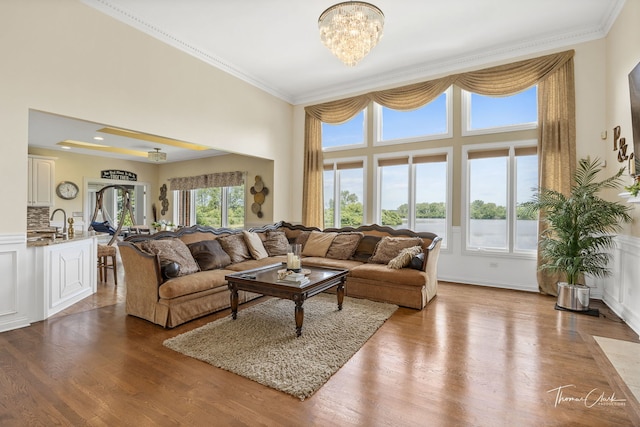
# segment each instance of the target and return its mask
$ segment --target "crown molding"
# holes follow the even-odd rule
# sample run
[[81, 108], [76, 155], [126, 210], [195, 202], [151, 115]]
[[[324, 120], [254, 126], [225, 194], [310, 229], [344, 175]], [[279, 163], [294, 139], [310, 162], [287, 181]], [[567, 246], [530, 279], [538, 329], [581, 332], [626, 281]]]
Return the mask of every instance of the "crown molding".
[[154, 26], [128, 11], [105, 0], [80, 0], [85, 4], [119, 21], [124, 22], [133, 27], [157, 39], [229, 74], [249, 84], [285, 101], [293, 104], [293, 97], [289, 94], [281, 91], [263, 81], [258, 79], [218, 57], [189, 44], [158, 27]]
[[324, 102], [377, 90], [401, 86], [428, 80], [443, 75], [478, 69], [524, 58], [569, 48], [578, 44], [603, 38], [607, 35], [601, 25], [596, 28], [588, 28], [562, 34], [556, 34], [548, 37], [522, 41], [515, 44], [509, 44], [476, 52], [472, 54], [449, 58], [439, 61], [430, 61], [401, 70], [395, 70], [389, 73], [376, 75], [370, 78], [360, 79], [357, 83], [349, 82], [305, 94], [294, 99], [294, 105], [308, 105], [314, 103]]
[[287, 93], [220, 58], [202, 50], [145, 21], [139, 17], [107, 0], [82, 0], [82, 2], [161, 41], [166, 43], [292, 105], [308, 105], [356, 95], [367, 92], [409, 84], [452, 73], [482, 68], [524, 58], [569, 48], [577, 44], [605, 38], [624, 6], [625, 0], [613, 1], [600, 23], [591, 27], [574, 29], [570, 31], [493, 47], [470, 54], [447, 58], [437, 61], [429, 61], [413, 66], [381, 74], [298, 94]]

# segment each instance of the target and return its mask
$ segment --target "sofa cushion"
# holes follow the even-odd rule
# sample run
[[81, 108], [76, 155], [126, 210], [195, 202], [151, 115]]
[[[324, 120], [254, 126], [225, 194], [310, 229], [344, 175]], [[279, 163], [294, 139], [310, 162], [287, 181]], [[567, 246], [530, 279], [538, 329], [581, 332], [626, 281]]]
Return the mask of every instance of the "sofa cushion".
[[257, 260], [269, 257], [269, 255], [263, 244], [261, 237], [257, 233], [244, 230], [242, 232], [247, 246], [252, 257]]
[[334, 268], [345, 269], [349, 270], [362, 264], [363, 263], [359, 261], [349, 260], [342, 260], [334, 259], [323, 257], [306, 257], [302, 259], [302, 267], [312, 266], [321, 267]]
[[219, 241], [217, 239], [213, 240], [206, 240], [187, 245], [192, 255], [198, 264], [201, 270], [203, 271], [221, 268], [231, 264], [231, 259], [227, 253], [223, 249]]
[[355, 252], [361, 240], [364, 236], [364, 234], [360, 232], [342, 232], [337, 235], [332, 242], [326, 254], [327, 258], [346, 260], [351, 258]]
[[211, 289], [221, 286], [227, 287], [225, 276], [234, 272], [233, 271], [222, 269], [203, 271], [187, 276], [183, 276], [168, 280], [159, 287], [158, 291], [160, 298], [167, 299], [171, 299]]
[[337, 234], [337, 233], [324, 232], [312, 231], [302, 251], [302, 256], [310, 256], [325, 257], [329, 248]]
[[225, 236], [218, 239], [220, 242], [224, 250], [230, 257], [232, 263], [237, 263], [252, 258], [250, 254], [243, 235], [242, 233], [237, 233]]
[[406, 267], [410, 264], [414, 256], [422, 252], [422, 248], [419, 246], [414, 246], [408, 248], [402, 249], [399, 254], [388, 262], [388, 267], [394, 269], [398, 269]]
[[263, 243], [266, 250], [270, 256], [286, 255], [289, 250], [289, 242], [287, 238], [285, 233], [281, 231], [266, 231], [265, 239]]
[[428, 279], [425, 272], [406, 268], [397, 270], [388, 268], [388, 266], [383, 264], [377, 264], [365, 263], [350, 270], [347, 280], [347, 293], [348, 295], [349, 278], [368, 280], [378, 282], [388, 283], [390, 287], [394, 285], [415, 286], [421, 287], [426, 285]]
[[192, 274], [199, 271], [199, 267], [188, 248], [180, 239], [174, 238], [169, 239], [151, 240], [146, 240], [140, 243], [141, 249], [152, 254], [158, 255], [161, 265], [165, 265], [169, 263], [174, 262], [180, 266], [178, 275], [181, 276]]
[[252, 259], [243, 261], [239, 263], [233, 264], [226, 267], [226, 269], [232, 270], [236, 272], [243, 271], [270, 266], [277, 264], [281, 264], [286, 260], [286, 256], [279, 256], [275, 257], [271, 257], [265, 258], [258, 260]]
[[401, 237], [396, 237], [384, 236], [378, 243], [369, 261], [370, 263], [388, 264], [390, 260], [396, 257], [400, 252], [403, 249], [415, 246], [421, 246], [423, 242], [421, 238], [417, 237], [413, 238]]

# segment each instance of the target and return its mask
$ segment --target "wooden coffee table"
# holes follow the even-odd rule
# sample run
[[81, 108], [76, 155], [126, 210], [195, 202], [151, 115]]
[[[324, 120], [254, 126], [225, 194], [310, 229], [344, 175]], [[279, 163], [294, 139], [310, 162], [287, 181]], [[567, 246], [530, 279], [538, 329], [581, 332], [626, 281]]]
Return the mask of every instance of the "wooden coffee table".
[[281, 264], [275, 264], [270, 266], [236, 273], [224, 276], [231, 292], [230, 299], [233, 320], [237, 318], [238, 304], [238, 291], [241, 290], [295, 301], [295, 319], [297, 336], [301, 335], [304, 316], [303, 304], [306, 299], [337, 285], [337, 297], [338, 309], [341, 311], [344, 297], [344, 284], [348, 270], [319, 267], [302, 267], [310, 271], [309, 282], [305, 284], [294, 283], [278, 279], [277, 271], [286, 268]]

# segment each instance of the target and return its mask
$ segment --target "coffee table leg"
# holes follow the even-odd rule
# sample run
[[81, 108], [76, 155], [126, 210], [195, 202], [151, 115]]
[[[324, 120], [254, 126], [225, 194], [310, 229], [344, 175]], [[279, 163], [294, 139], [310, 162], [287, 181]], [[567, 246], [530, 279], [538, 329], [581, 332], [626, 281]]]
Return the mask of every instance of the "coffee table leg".
[[338, 306], [338, 310], [342, 310], [343, 301], [344, 297], [344, 281], [342, 281], [338, 284], [337, 289], [337, 296]]
[[238, 303], [238, 290], [234, 288], [230, 288], [230, 304], [232, 313], [232, 317], [234, 320], [237, 319]]
[[302, 326], [304, 318], [304, 313], [303, 304], [304, 300], [298, 300], [294, 302], [296, 303], [295, 310], [296, 333], [297, 337], [301, 336]]

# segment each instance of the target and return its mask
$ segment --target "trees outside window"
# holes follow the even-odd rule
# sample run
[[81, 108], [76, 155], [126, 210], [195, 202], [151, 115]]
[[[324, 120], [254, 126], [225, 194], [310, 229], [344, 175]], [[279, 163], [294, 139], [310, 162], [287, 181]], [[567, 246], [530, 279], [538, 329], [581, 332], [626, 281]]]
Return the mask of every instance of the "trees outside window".
[[378, 178], [379, 210], [377, 215], [381, 224], [396, 228], [407, 228], [416, 231], [424, 231], [433, 232], [443, 238], [443, 247], [446, 247], [448, 231], [450, 224], [450, 177], [451, 167], [449, 163], [452, 151], [448, 148], [413, 152], [409, 152], [407, 156], [399, 157], [378, 156], [377, 160], [378, 170]]
[[343, 159], [324, 164], [324, 215], [325, 227], [357, 227], [364, 224], [364, 196], [365, 192], [364, 181], [364, 159]]
[[191, 190], [189, 190], [190, 195], [187, 199], [188, 208], [182, 201], [184, 199], [177, 197], [173, 199], [176, 204], [181, 218], [188, 217], [190, 224], [182, 224], [185, 225], [191, 225], [195, 224], [214, 227], [243, 228], [245, 221], [245, 185], [241, 185], [230, 187], [214, 187]]

